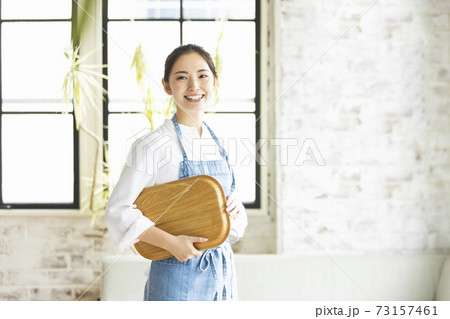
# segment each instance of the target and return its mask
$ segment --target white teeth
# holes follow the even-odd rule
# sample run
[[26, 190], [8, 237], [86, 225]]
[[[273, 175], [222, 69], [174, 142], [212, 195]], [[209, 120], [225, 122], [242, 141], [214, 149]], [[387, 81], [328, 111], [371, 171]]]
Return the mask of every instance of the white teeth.
[[184, 96], [188, 99], [191, 100], [198, 100], [202, 98], [204, 96], [202, 95], [192, 95], [188, 96]]

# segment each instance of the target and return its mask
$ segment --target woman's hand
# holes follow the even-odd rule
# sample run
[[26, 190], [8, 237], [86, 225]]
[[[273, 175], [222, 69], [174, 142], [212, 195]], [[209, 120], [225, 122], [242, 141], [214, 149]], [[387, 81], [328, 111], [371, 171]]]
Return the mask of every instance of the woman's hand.
[[234, 193], [233, 193], [226, 197], [227, 201], [227, 207], [226, 209], [230, 216], [230, 218], [234, 219], [238, 218], [239, 214], [245, 210], [245, 208], [241, 202], [238, 198], [234, 196]]
[[167, 250], [174, 255], [174, 257], [181, 262], [183, 262], [193, 257], [197, 256], [201, 256], [201, 251], [197, 250], [194, 246], [194, 242], [205, 242], [209, 239], [201, 237], [196, 237], [181, 235], [177, 235], [179, 236], [174, 236], [172, 241], [170, 245]]

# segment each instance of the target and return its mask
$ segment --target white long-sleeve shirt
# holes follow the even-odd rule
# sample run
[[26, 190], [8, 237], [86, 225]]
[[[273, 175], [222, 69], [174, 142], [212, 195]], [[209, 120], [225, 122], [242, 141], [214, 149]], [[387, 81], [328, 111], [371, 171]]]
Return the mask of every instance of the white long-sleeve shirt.
[[[112, 240], [121, 252], [135, 243], [139, 241], [138, 236], [155, 223], [142, 214], [133, 203], [144, 188], [173, 181], [179, 179], [179, 165], [183, 160], [182, 151], [172, 119], [166, 119], [160, 127], [141, 137], [134, 142], [128, 155], [127, 160], [119, 179], [109, 199], [105, 212], [106, 224]], [[207, 128], [203, 123], [201, 138], [196, 128], [180, 124], [183, 143], [188, 159], [196, 161], [205, 160], [223, 160], [220, 151]], [[247, 223], [245, 208], [236, 219], [231, 219], [231, 227], [237, 231], [239, 238], [243, 236]]]

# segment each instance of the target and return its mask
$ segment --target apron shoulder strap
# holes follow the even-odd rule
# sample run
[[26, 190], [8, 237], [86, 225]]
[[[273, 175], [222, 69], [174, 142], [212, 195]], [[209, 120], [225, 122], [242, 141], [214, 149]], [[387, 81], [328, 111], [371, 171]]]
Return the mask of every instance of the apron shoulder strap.
[[187, 155], [184, 148], [182, 141], [182, 133], [180, 127], [176, 118], [176, 113], [175, 113], [172, 118], [172, 120], [174, 124], [180, 144], [182, 150], [184, 162], [188, 160]]

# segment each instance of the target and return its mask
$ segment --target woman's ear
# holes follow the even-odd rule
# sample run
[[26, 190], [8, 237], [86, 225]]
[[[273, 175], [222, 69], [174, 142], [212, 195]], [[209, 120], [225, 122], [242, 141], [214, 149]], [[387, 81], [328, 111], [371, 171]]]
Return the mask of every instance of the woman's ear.
[[161, 80], [163, 87], [165, 91], [168, 95], [172, 95], [172, 93], [169, 83], [165, 82], [163, 77]]

